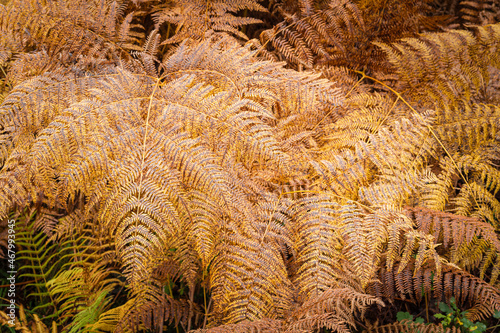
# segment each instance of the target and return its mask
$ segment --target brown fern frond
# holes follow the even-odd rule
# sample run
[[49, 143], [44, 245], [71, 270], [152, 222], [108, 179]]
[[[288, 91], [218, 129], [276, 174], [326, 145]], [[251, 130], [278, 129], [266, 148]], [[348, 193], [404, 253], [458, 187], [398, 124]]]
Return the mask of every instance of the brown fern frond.
[[[458, 266], [470, 271], [479, 267], [481, 279], [484, 279], [488, 269], [495, 266], [498, 260], [498, 254], [500, 251], [500, 241], [492, 226], [475, 218], [466, 217], [437, 211], [426, 208], [418, 207], [407, 207], [404, 213], [415, 221], [418, 229], [424, 233], [433, 235], [436, 242], [443, 245], [438, 249], [440, 254]], [[491, 284], [496, 283], [496, 275], [492, 275], [490, 279]]]
[[421, 207], [406, 207], [405, 214], [414, 219], [419, 230], [433, 235], [438, 243], [442, 243], [445, 248], [450, 248], [454, 253], [464, 242], [471, 242], [474, 237], [481, 237], [491, 243], [497, 251], [500, 251], [500, 241], [495, 233], [494, 229], [489, 224], [476, 219], [448, 213], [441, 212]]
[[455, 327], [444, 327], [440, 324], [417, 323], [413, 321], [403, 320], [404, 321], [396, 322], [391, 324], [383, 325], [374, 324], [367, 327], [367, 330], [363, 330], [363, 333], [405, 333], [409, 332], [432, 333], [460, 333], [462, 329]]
[[485, 25], [495, 23], [495, 14], [494, 1], [480, 0], [463, 0], [458, 3], [456, 10], [458, 11], [458, 15], [460, 19], [460, 23], [464, 26], [472, 24], [479, 25]]
[[287, 331], [297, 332], [298, 331], [312, 331], [323, 327], [334, 331], [347, 333], [351, 332], [350, 327], [356, 327], [354, 319], [354, 315], [360, 313], [362, 317], [366, 309], [371, 305], [376, 304], [384, 307], [384, 303], [379, 299], [367, 294], [361, 293], [350, 287], [340, 287], [338, 288], [331, 288], [325, 291], [318, 296], [307, 301], [294, 311], [287, 320]]
[[27, 73], [33, 76], [47, 71], [55, 67], [77, 66], [75, 68], [84, 69], [97, 60], [117, 63], [119, 59], [130, 60], [130, 50], [140, 50], [129, 34], [130, 30], [129, 17], [121, 17], [122, 12], [117, 8], [116, 2], [99, 1], [95, 2], [81, 1], [37, 2], [17, 0], [8, 2], [7, 7], [2, 7], [0, 18], [0, 29], [14, 35], [19, 39], [23, 40], [23, 49], [17, 51], [28, 52], [33, 47], [37, 47], [41, 51], [46, 52], [45, 65], [40, 67], [38, 72]]
[[261, 40], [263, 44], [267, 42], [290, 63], [311, 67], [315, 63], [321, 63], [336, 66], [345, 66], [358, 70], [379, 70], [384, 68], [383, 60], [384, 56], [380, 49], [370, 42], [386, 42], [405, 37], [414, 36], [419, 32], [420, 26], [426, 25], [435, 28], [441, 23], [436, 19], [432, 20], [423, 15], [429, 10], [428, 1], [414, 1], [402, 3], [397, 1], [331, 1], [303, 1], [298, 5], [285, 2], [277, 6], [284, 20], [272, 29], [264, 31], [261, 35]]
[[500, 308], [500, 294], [498, 290], [486, 282], [466, 272], [449, 265], [444, 265], [442, 269], [442, 274], [438, 276], [433, 265], [429, 263], [421, 267], [421, 269], [414, 271], [414, 263], [412, 260], [403, 270], [387, 270], [383, 269], [378, 272], [378, 280], [369, 285], [368, 289], [370, 293], [392, 303], [397, 299], [414, 303], [419, 303], [423, 300], [424, 294], [439, 302], [444, 300], [448, 302], [452, 296], [455, 297], [458, 306], [462, 309], [467, 309], [467, 317], [473, 321], [477, 321], [489, 316]]
[[183, 324], [186, 328], [190, 311], [190, 303], [184, 300], [175, 300], [167, 295], [161, 294], [152, 294], [144, 293], [129, 299], [127, 303], [104, 312], [97, 321], [88, 327], [89, 330], [94, 330], [124, 332], [137, 331], [140, 327], [144, 328], [153, 329], [165, 321], [177, 324]]
[[303, 65], [311, 68], [314, 60], [313, 55], [320, 57], [319, 61], [336, 61], [336, 65], [342, 65], [342, 61], [348, 56], [352, 46], [362, 37], [365, 29], [362, 17], [356, 5], [347, 1], [331, 1], [328, 7], [320, 10], [307, 5], [307, 10], [291, 14], [284, 13], [284, 21], [277, 25], [273, 29], [264, 31], [260, 37], [263, 44], [268, 42], [290, 62]]
[[175, 34], [171, 37], [165, 40], [162, 44], [168, 44], [177, 43], [189, 38], [199, 40], [203, 38], [207, 32], [213, 31], [220, 32], [227, 32], [240, 38], [244, 39], [248, 39], [246, 35], [237, 28], [244, 26], [263, 22], [261, 20], [251, 17], [243, 17], [236, 14], [241, 11], [249, 11], [264, 12], [268, 11], [254, 0], [247, 0], [225, 1], [220, 0], [200, 1], [177, 0], [172, 2], [153, 7], [153, 18], [157, 26], [160, 27], [166, 23], [175, 27]]

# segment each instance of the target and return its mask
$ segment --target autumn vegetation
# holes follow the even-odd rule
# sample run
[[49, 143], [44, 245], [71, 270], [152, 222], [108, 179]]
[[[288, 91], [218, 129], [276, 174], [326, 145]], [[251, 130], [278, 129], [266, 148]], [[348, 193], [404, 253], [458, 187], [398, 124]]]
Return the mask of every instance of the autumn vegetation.
[[[0, 6], [0, 228], [0, 331], [29, 333], [160, 332], [496, 332], [500, 330], [500, 2], [496, 0], [264, 0], [2, 0]], [[15, 296], [10, 295], [10, 272], [15, 270]], [[15, 299], [15, 319], [6, 306]]]

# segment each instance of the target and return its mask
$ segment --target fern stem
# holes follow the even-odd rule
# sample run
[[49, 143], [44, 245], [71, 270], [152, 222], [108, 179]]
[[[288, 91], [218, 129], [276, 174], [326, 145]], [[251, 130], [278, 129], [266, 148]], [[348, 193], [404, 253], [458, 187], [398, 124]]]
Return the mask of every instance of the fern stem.
[[430, 322], [429, 319], [429, 314], [428, 297], [428, 293], [425, 293], [425, 297], [424, 295], [425, 301], [425, 307], [426, 315], [426, 319], [428, 323]]
[[[12, 85], [6, 80], [4, 82], [4, 86], [7, 85], [11, 91], [12, 89]], [[0, 66], [0, 68], [2, 71], [4, 75], [5, 79], [6, 79], [7, 79], [7, 75], [3, 67], [4, 66]]]
[[[168, 289], [169, 293], [173, 300], [174, 296], [173, 298], [173, 292], [171, 286], [171, 282], [170, 277], [168, 277], [167, 286], [168, 284]], [[175, 328], [176, 326], [176, 332], [179, 333], [178, 325], [176, 323]], [[177, 321], [176, 314], [174, 314], [174, 320]]]
[[202, 280], [203, 282], [203, 289], [204, 305], [204, 309], [205, 311], [204, 316], [203, 329], [205, 329], [205, 327], [207, 319], [208, 313], [206, 297], [206, 290], [204, 280], [205, 282], [205, 276], [206, 270], [203, 270]]

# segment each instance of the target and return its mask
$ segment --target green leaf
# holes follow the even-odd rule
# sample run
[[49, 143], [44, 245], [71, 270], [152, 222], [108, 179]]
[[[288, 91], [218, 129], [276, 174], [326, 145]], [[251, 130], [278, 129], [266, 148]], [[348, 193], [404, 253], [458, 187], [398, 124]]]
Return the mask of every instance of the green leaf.
[[474, 325], [474, 323], [468, 319], [466, 318], [461, 318], [462, 323], [463, 321], [463, 326], [466, 328], [468, 328]]
[[500, 319], [500, 310], [499, 310], [495, 312], [493, 316], [494, 318], [499, 319]]
[[415, 320], [416, 323], [423, 323], [421, 324], [425, 323], [425, 320], [421, 317], [417, 317]]
[[397, 315], [397, 320], [400, 321], [407, 319], [411, 321], [413, 320], [413, 315], [412, 315], [408, 312], [398, 312]]
[[456, 301], [454, 297], [451, 297], [450, 299], [450, 303], [452, 307], [455, 311], [458, 311], [457, 304], [456, 306]]
[[452, 313], [453, 311], [446, 303], [440, 302], [439, 305], [439, 309], [443, 312], [449, 314], [447, 313]]

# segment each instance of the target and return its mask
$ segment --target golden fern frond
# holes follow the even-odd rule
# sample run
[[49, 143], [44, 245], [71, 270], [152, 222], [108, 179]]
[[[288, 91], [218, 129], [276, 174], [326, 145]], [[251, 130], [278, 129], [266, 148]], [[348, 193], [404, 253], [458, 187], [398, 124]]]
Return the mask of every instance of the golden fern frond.
[[292, 240], [292, 249], [297, 269], [294, 279], [301, 299], [306, 300], [314, 299], [323, 292], [334, 286], [344, 278], [342, 273], [343, 267], [342, 242], [339, 223], [339, 205], [326, 194], [300, 199], [289, 208], [292, 215], [292, 222], [289, 227]]
[[[414, 268], [419, 269], [427, 260], [437, 258], [434, 240], [421, 233], [413, 232], [411, 221], [405, 216], [392, 207], [383, 207], [371, 213], [366, 213], [355, 202], [343, 206], [340, 210], [341, 223], [340, 227], [344, 245], [343, 252], [351, 264], [356, 275], [360, 280], [363, 287], [367, 286], [375, 277], [383, 258], [386, 258], [387, 267], [391, 269], [396, 261], [400, 262], [399, 269], [401, 270], [411, 259], [411, 255], [416, 257]], [[439, 259], [435, 266], [438, 276], [441, 270]]]
[[315, 171], [311, 173], [316, 187], [324, 190], [333, 192], [335, 195], [353, 200], [358, 200], [358, 192], [361, 187], [368, 185], [369, 176], [368, 171], [363, 162], [358, 160], [350, 150], [345, 150], [342, 154], [331, 156], [329, 160], [323, 160], [317, 161], [311, 160], [310, 163]]
[[500, 109], [497, 105], [474, 104], [470, 105], [462, 102], [461, 106], [453, 109], [446, 107], [436, 113], [436, 119], [433, 128], [446, 147], [454, 151], [459, 150], [465, 153], [469, 153], [481, 146], [485, 146], [495, 138], [499, 130]]
[[454, 198], [452, 199], [452, 203], [456, 206], [455, 211], [458, 215], [470, 216], [469, 215], [478, 217], [492, 223], [496, 230], [500, 230], [500, 223], [498, 222], [500, 218], [500, 203], [494, 195], [483, 186], [475, 182], [472, 182], [467, 185], [462, 187], [459, 194]]
[[[251, 112], [260, 111], [262, 115], [254, 126], [263, 130], [259, 133], [264, 134], [271, 125], [272, 137], [268, 135], [268, 146], [276, 139], [279, 144], [279, 150], [274, 149], [274, 156], [265, 163], [256, 159], [241, 160], [241, 154], [234, 155], [226, 144], [218, 141], [216, 145], [218, 154], [224, 158], [225, 164], [229, 161], [242, 162], [248, 168], [252, 165], [250, 176], [253, 181], [269, 187], [281, 186], [292, 183], [297, 179], [303, 179], [310, 154], [310, 148], [317, 144], [311, 134], [315, 124], [326, 118], [335, 117], [335, 110], [342, 101], [342, 93], [328, 80], [318, 80], [319, 75], [294, 72], [283, 68], [283, 64], [260, 61], [255, 61], [256, 52], [231, 43], [227, 39], [214, 43], [207, 41], [194, 45], [183, 44], [162, 65], [162, 72], [166, 79], [178, 77], [185, 74], [193, 75], [193, 83], [206, 82], [214, 86], [213, 94], [223, 90], [227, 92], [227, 99], [241, 98], [252, 102], [246, 102]], [[291, 165], [293, 161], [294, 168], [282, 169], [281, 165]], [[271, 163], [275, 165], [271, 171], [264, 167]], [[203, 131], [203, 127], [198, 127], [198, 131]], [[185, 108], [182, 114], [190, 110]]]
[[392, 98], [376, 93], [363, 92], [354, 95], [344, 100], [342, 107], [346, 113], [341, 119], [325, 125], [321, 130], [324, 134], [320, 139], [325, 142], [321, 150], [337, 150], [345, 148], [354, 148], [358, 141], [367, 141], [370, 134], [375, 134], [380, 129], [391, 125], [391, 123], [402, 116], [407, 115], [409, 111], [406, 105], [402, 105]]
[[237, 324], [228, 324], [206, 329], [199, 329], [192, 332], [194, 333], [217, 333], [248, 332], [256, 332], [269, 333], [282, 332], [284, 328], [284, 324], [282, 320], [272, 319], [267, 318], [263, 319], [250, 321], [243, 321]]
[[500, 206], [496, 195], [499, 189], [500, 174], [495, 164], [500, 152], [497, 147], [498, 120], [500, 115], [498, 107], [494, 105], [473, 104], [458, 100], [456, 105], [451, 107], [445, 106], [437, 110], [433, 131], [448, 155], [439, 160], [439, 167], [434, 167], [438, 174], [434, 179], [430, 179], [422, 188], [421, 204], [437, 210], [452, 210], [461, 215], [473, 215], [491, 223], [498, 229], [497, 220]]
[[380, 43], [374, 43], [383, 49], [399, 78], [397, 91], [404, 91], [406, 96], [420, 105], [432, 107], [436, 105], [440, 108], [457, 105], [463, 99], [467, 102], [487, 102], [492, 97], [484, 96], [484, 92], [489, 83], [488, 67], [493, 66], [499, 69], [500, 63], [496, 49], [500, 40], [498, 36], [500, 24], [496, 24], [483, 27], [477, 27], [474, 34], [468, 31], [457, 30], [441, 33], [433, 33], [423, 34], [418, 38], [406, 38], [390, 46]]
[[[266, 61], [258, 61], [254, 59], [257, 53], [232, 42], [227, 39], [223, 39], [215, 44], [209, 40], [191, 46], [185, 42], [169, 57], [161, 64], [162, 74], [166, 79], [179, 77], [186, 74], [196, 74], [197, 79], [210, 84], [218, 90], [223, 89], [241, 98], [247, 98], [259, 103], [272, 110], [274, 115], [278, 120], [296, 114], [300, 116], [296, 120], [299, 124], [308, 123], [312, 126], [311, 117], [315, 117], [319, 121], [328, 111], [343, 102], [343, 96], [333, 83], [327, 80], [319, 80], [320, 74], [300, 73], [283, 68], [283, 64]], [[306, 116], [308, 121], [303, 121]]]
[[[14, 56], [10, 64], [8, 73], [5, 80], [12, 86], [16, 86], [22, 82], [31, 78], [42, 75], [45, 73], [51, 73], [51, 75], [58, 74], [63, 75], [74, 74], [73, 68], [64, 68], [60, 63], [53, 61], [52, 57], [48, 54], [46, 50], [44, 50], [34, 53], [21, 53]], [[60, 54], [63, 59], [65, 55], [65, 51], [60, 53]]]
[[437, 155], [438, 147], [429, 130], [432, 118], [428, 116], [424, 117], [414, 114], [411, 120], [403, 118], [399, 121], [395, 121], [392, 126], [384, 126], [375, 134], [370, 135], [368, 142], [359, 141], [356, 147], [357, 155], [372, 162], [377, 168], [378, 179], [366, 187], [361, 188], [359, 192], [360, 198], [369, 202], [373, 205], [393, 204], [399, 206], [407, 202], [424, 182], [435, 177], [426, 166], [428, 160]]
[[374, 304], [385, 305], [380, 300], [373, 296], [361, 293], [350, 287], [345, 286], [338, 288], [330, 288], [321, 293], [316, 297], [306, 301], [289, 312], [285, 318], [280, 320], [267, 318], [253, 321], [243, 321], [237, 324], [228, 324], [208, 329], [201, 329], [194, 332], [201, 333], [218, 333], [241, 332], [310, 332], [323, 328], [330, 329], [336, 332], [350, 333], [352, 327], [356, 327], [355, 316], [359, 314], [363, 314], [368, 307]]
[[177, 0], [170, 3], [155, 6], [153, 10], [153, 18], [157, 26], [160, 27], [166, 23], [175, 30], [175, 34], [161, 44], [168, 44], [177, 43], [189, 38], [200, 40], [210, 31], [223, 32], [227, 32], [243, 39], [248, 39], [246, 35], [237, 28], [244, 26], [263, 22], [261, 20], [251, 17], [236, 15], [241, 11], [249, 11], [264, 12], [268, 11], [255, 0], [247, 0], [225, 1], [221, 0], [199, 1]]
[[[451, 157], [443, 157], [440, 162], [440, 174], [424, 184], [422, 188], [422, 193], [421, 204], [433, 209], [440, 210], [449, 209], [460, 215], [477, 217], [492, 224], [497, 229], [500, 227], [497, 222], [500, 211], [500, 205], [497, 198], [495, 197], [499, 189], [500, 174], [493, 162], [498, 154], [493, 145], [493, 149], [477, 149], [470, 154], [463, 154], [456, 153]], [[459, 181], [464, 178], [463, 182]]]
[[245, 320], [255, 320], [265, 317], [272, 319], [281, 318], [291, 307], [291, 284], [287, 278], [286, 269], [279, 249], [268, 242], [264, 243], [262, 238], [258, 234], [250, 235], [239, 235], [232, 230], [235, 226], [227, 225], [227, 230], [220, 236], [222, 241], [218, 247], [219, 255], [214, 259], [211, 278], [212, 292], [212, 297], [214, 301], [214, 312], [219, 315], [212, 319], [213, 324], [220, 324], [221, 319], [227, 323], [235, 323]]
[[[182, 87], [193, 86], [194, 77], [188, 77], [183, 80], [178, 80], [175, 85], [171, 84], [172, 89], [165, 98], [176, 101], [165, 106], [162, 112], [161, 121], [168, 123], [179, 122], [183, 124], [182, 129], [190, 132], [193, 137], [201, 136], [203, 141], [214, 147], [216, 143], [225, 149], [227, 154], [232, 155], [236, 153], [245, 165], [250, 165], [255, 161], [262, 165], [267, 161], [275, 164], [278, 168], [282, 168], [287, 162], [287, 156], [281, 152], [270, 126], [260, 119], [274, 118], [265, 108], [249, 99], [239, 98], [232, 98], [230, 91], [215, 93], [212, 88], [198, 84], [184, 92]], [[202, 136], [204, 128], [216, 126], [217, 130]], [[232, 142], [240, 144], [236, 147]]]
[[[63, 78], [45, 83], [42, 78], [22, 85], [33, 85], [33, 92], [21, 93], [14, 91], [9, 104], [4, 103], [6, 119], [12, 115], [20, 125], [12, 128], [12, 136], [27, 139], [8, 141], [14, 143], [6, 151], [6, 166], [1, 170], [6, 180], [14, 170], [25, 193], [17, 209], [39, 203], [65, 213], [60, 226], [46, 226], [55, 238], [78, 229], [78, 224], [87, 221], [96, 221], [94, 238], [103, 240], [108, 237], [115, 241], [121, 268], [135, 301], [144, 296], [149, 300], [138, 305], [138, 312], [117, 311], [109, 313], [110, 321], [130, 315], [130, 323], [142, 322], [155, 300], [161, 298], [161, 284], [148, 284], [165, 261], [161, 258], [172, 248], [177, 248], [178, 256], [173, 262], [182, 273], [182, 281], [192, 288], [204, 270], [213, 294], [213, 323], [236, 322], [249, 318], [256, 319], [267, 316], [282, 317], [290, 305], [290, 286], [281, 249], [276, 239], [281, 231], [273, 225], [268, 229], [262, 217], [252, 217], [252, 206], [245, 194], [253, 188], [228, 175], [245, 175], [243, 171], [233, 170], [226, 172], [221, 167], [250, 169], [254, 160], [260, 164], [273, 163], [274, 155], [283, 156], [273, 133], [273, 107], [277, 96], [297, 107], [304, 95], [316, 97], [307, 104], [319, 109], [330, 97], [321, 96], [331, 88], [325, 81], [316, 80], [316, 75], [294, 74], [275, 64], [254, 62], [248, 50], [232, 48], [225, 52], [204, 44], [197, 52], [208, 51], [219, 57], [212, 63], [203, 56], [191, 58], [193, 66], [186, 64], [177, 68], [177, 74], [192, 73], [187, 76], [163, 82], [150, 77], [121, 71], [101, 78], [85, 78], [67, 81]], [[247, 82], [234, 80], [245, 75], [235, 68], [241, 63], [255, 72]], [[24, 106], [40, 104], [34, 127], [29, 117], [33, 117]], [[1, 197], [10, 202], [1, 208], [7, 212], [15, 206], [16, 197], [7, 195]], [[232, 57], [233, 66], [219, 67], [223, 57]], [[280, 91], [283, 78], [289, 77], [287, 91]], [[281, 110], [288, 113], [299, 112], [283, 103]], [[272, 266], [276, 275], [268, 276], [262, 273]], [[192, 323], [193, 311], [181, 314]], [[231, 286], [226, 282], [234, 278], [242, 281]], [[22, 159], [15, 158], [16, 150], [24, 153]], [[214, 86], [204, 84], [202, 78], [214, 82]], [[290, 98], [284, 99], [287, 92], [293, 92]], [[213, 262], [218, 257], [228, 261]], [[165, 77], [174, 72], [171, 66]], [[212, 131], [202, 131], [202, 127], [209, 127]], [[155, 320], [156, 327], [162, 323]]]

